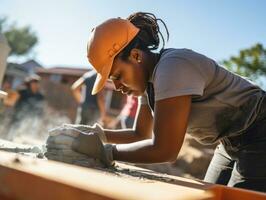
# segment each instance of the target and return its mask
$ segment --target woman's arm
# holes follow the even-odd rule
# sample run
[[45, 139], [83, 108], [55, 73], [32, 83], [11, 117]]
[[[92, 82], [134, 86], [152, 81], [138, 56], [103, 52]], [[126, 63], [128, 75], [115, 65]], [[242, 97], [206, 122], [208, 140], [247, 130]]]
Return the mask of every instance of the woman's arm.
[[180, 96], [157, 101], [155, 105], [154, 122], [153, 130], [154, 134], [154, 138], [128, 144], [117, 145], [113, 152], [114, 159], [117, 160], [138, 163], [157, 163], [175, 161], [183, 142], [187, 127], [191, 104], [191, 96]]
[[148, 105], [140, 105], [138, 111], [136, 115], [135, 123], [132, 129], [128, 129], [112, 130], [104, 129], [105, 135], [106, 133], [107, 141], [110, 143], [123, 144], [130, 143], [138, 141], [152, 138], [153, 117], [152, 116], [151, 111]]

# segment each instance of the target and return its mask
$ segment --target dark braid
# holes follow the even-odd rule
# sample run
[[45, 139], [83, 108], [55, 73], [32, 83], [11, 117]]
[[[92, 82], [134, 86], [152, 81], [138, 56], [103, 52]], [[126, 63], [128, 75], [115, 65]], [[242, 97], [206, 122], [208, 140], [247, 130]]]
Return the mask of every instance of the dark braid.
[[130, 52], [133, 48], [137, 48], [147, 52], [158, 49], [160, 42], [160, 38], [161, 38], [163, 42], [162, 49], [164, 48], [165, 44], [165, 40], [160, 30], [158, 22], [160, 21], [163, 24], [167, 34], [167, 42], [169, 38], [169, 33], [165, 23], [161, 19], [157, 18], [154, 14], [150, 13], [140, 12], [138, 12], [131, 15], [127, 18], [130, 22], [140, 29], [140, 30], [136, 37], [125, 47], [120, 54], [121, 58], [123, 59], [127, 59], [130, 54]]

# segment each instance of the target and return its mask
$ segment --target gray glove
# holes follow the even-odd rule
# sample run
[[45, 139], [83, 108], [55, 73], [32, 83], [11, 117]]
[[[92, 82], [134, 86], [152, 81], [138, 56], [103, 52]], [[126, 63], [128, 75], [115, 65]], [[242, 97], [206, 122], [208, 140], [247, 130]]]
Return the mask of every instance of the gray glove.
[[52, 137], [59, 136], [59, 135], [63, 135], [71, 137], [77, 137], [81, 131], [72, 127], [67, 127], [63, 125], [64, 126], [60, 126], [52, 129], [48, 131], [51, 138]]
[[96, 133], [91, 132], [89, 133], [82, 133], [77, 136], [74, 140], [72, 144], [72, 149], [77, 152], [85, 154], [96, 159], [98, 159], [107, 166], [112, 166], [114, 165], [113, 156], [112, 150], [114, 145], [110, 144], [103, 144], [98, 134]]
[[102, 141], [105, 143], [107, 142], [107, 139], [103, 129], [98, 123], [96, 123], [92, 126], [86, 125], [68, 124], [64, 124], [61, 126], [53, 129], [49, 131], [50, 135], [56, 135], [63, 134], [72, 136], [76, 137], [78, 134], [73, 133], [73, 130], [78, 130], [84, 133], [88, 133], [90, 132], [97, 133]]
[[113, 145], [109, 144], [104, 144], [100, 138], [99, 134], [93, 132], [85, 133], [79, 130], [69, 126], [64, 126], [59, 127], [54, 129], [50, 131], [50, 135], [47, 140], [46, 144], [47, 152], [49, 153], [54, 150], [61, 150], [57, 152], [60, 153], [64, 152], [63, 150], [72, 149], [77, 152], [88, 155], [89, 157], [94, 158], [100, 160], [103, 164], [107, 166], [111, 166], [114, 164], [112, 154], [112, 149]]
[[47, 159], [52, 160], [58, 161], [66, 163], [73, 164], [86, 167], [106, 167], [102, 163], [93, 158], [89, 158], [87, 155], [79, 153], [73, 150], [69, 149], [48, 149], [48, 151], [44, 154]]
[[[60, 135], [53, 136], [53, 135], [48, 137], [46, 143], [46, 147], [50, 146], [50, 148], [55, 148], [60, 147], [57, 145], [63, 146], [61, 147], [65, 146], [65, 148], [70, 148], [72, 145], [73, 141], [75, 137], [74, 137], [67, 135], [62, 134]], [[72, 129], [73, 133], [74, 133], [78, 136], [80, 132], [76, 131], [74, 132]]]

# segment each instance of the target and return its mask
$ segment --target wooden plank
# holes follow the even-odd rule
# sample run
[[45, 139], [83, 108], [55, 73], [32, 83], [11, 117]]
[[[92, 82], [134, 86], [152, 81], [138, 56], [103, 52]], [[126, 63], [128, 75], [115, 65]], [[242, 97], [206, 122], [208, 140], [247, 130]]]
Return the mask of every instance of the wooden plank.
[[[62, 199], [66, 200], [71, 199], [93, 199], [97, 200], [108, 199], [123, 199], [127, 200], [158, 199], [175, 199], [190, 200], [211, 199], [211, 193], [205, 191], [206, 187], [204, 183], [183, 178], [175, 177], [171, 177], [169, 183], [163, 179], [143, 180], [137, 178], [121, 177], [106, 173], [103, 171], [89, 169], [51, 161], [46, 161], [6, 152], [0, 152], [0, 194], [13, 199], [43, 200], [46, 199]], [[138, 173], [142, 170], [142, 173], [153, 173], [152, 171], [132, 167], [128, 170], [139, 170]], [[126, 165], [120, 164], [119, 166], [124, 169]]]
[[266, 200], [266, 193], [259, 192], [248, 190], [237, 188], [228, 187], [220, 185], [212, 185], [208, 190], [213, 192], [214, 196], [214, 200], [233, 200], [237, 199], [242, 200]]

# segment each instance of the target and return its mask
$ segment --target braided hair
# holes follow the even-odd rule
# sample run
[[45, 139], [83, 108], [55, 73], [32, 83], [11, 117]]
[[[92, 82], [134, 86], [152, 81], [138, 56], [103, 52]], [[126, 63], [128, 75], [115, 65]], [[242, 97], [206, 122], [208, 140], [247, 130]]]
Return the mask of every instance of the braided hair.
[[169, 33], [167, 28], [166, 25], [162, 19], [158, 18], [153, 14], [151, 13], [142, 12], [138, 12], [129, 16], [127, 19], [128, 20], [138, 28], [140, 29], [139, 33], [136, 36], [122, 51], [120, 54], [120, 57], [125, 60], [128, 58], [132, 49], [135, 48], [142, 50], [146, 52], [150, 52], [152, 50], [157, 50], [159, 47], [160, 41], [161, 39], [163, 43], [162, 48], [163, 49], [165, 45], [165, 40], [162, 33], [161, 32], [158, 22], [160, 21], [163, 25], [166, 31], [167, 35], [167, 42], [169, 38]]

